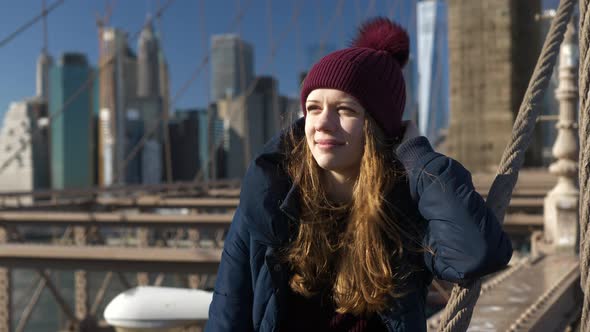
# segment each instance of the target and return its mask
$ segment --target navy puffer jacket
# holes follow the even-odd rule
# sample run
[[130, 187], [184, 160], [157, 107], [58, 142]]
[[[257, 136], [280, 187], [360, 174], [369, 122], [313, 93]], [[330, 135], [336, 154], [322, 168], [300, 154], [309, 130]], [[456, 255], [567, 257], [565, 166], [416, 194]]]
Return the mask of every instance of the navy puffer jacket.
[[[434, 254], [424, 253], [416, 263], [424, 268], [410, 278], [408, 287], [413, 290], [379, 315], [389, 331], [426, 331], [425, 300], [432, 276], [452, 282], [459, 282], [497, 271], [507, 264], [512, 254], [511, 242], [502, 229], [493, 213], [474, 189], [470, 173], [458, 162], [434, 151], [425, 137], [416, 137], [401, 144], [396, 152], [407, 173], [407, 180], [403, 189], [406, 201], [393, 201], [408, 216], [416, 215], [425, 221], [423, 244], [433, 250]], [[239, 203], [225, 243], [205, 331], [279, 331], [281, 318], [290, 313], [283, 311], [290, 270], [278, 258], [279, 249], [285, 247], [293, 237], [291, 224], [296, 224], [299, 213], [298, 188], [294, 186], [283, 168], [285, 153], [281, 148], [282, 137], [278, 136], [265, 146], [264, 150], [251, 164], [243, 180]], [[294, 125], [301, 129], [304, 122], [300, 120]]]

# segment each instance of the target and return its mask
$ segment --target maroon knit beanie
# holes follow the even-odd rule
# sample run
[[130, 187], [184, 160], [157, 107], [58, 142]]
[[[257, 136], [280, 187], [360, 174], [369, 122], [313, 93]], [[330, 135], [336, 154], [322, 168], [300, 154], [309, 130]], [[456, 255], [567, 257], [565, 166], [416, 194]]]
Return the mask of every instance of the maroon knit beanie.
[[315, 64], [305, 78], [301, 92], [301, 104], [305, 116], [306, 114], [305, 103], [310, 92], [319, 88], [329, 88], [343, 91], [355, 97], [381, 127], [389, 138], [400, 136], [401, 121], [405, 105], [406, 94], [402, 68], [407, 61], [409, 54], [409, 38], [405, 30], [388, 19], [379, 17], [368, 21], [362, 25], [356, 38], [353, 42], [351, 47], [328, 54]]

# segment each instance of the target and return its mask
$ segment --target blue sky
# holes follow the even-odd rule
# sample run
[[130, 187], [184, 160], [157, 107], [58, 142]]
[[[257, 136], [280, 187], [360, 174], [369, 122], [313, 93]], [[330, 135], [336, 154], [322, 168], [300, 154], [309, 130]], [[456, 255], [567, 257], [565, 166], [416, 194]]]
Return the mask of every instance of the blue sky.
[[[358, 25], [364, 18], [377, 15], [393, 18], [410, 30], [414, 30], [412, 22], [416, 19], [412, 9], [416, 0], [190, 0], [175, 0], [162, 17], [160, 26], [164, 51], [169, 63], [171, 79], [170, 89], [172, 97], [195, 71], [208, 51], [211, 34], [228, 33], [239, 33], [243, 39], [255, 45], [255, 74], [271, 74], [278, 78], [281, 93], [294, 96], [297, 91], [297, 74], [309, 66], [308, 48], [322, 40], [336, 48], [345, 47], [354, 34]], [[95, 20], [97, 16], [105, 14], [106, 0], [66, 0], [62, 5], [48, 15], [48, 51], [56, 59], [64, 52], [73, 51], [85, 53], [92, 65], [97, 65], [98, 41]], [[40, 21], [0, 49], [0, 117], [8, 107], [9, 103], [35, 94], [35, 63], [42, 47], [42, 25]], [[166, 0], [115, 0], [109, 24], [134, 34], [140, 29], [148, 13], [153, 12]], [[41, 11], [41, 0], [15, 0], [5, 2], [0, 15], [0, 40]], [[203, 107], [207, 104], [207, 87], [209, 81], [204, 71], [177, 102], [174, 108]], [[246, 9], [242, 20], [238, 25], [232, 23], [240, 8]], [[270, 57], [272, 43], [278, 45], [275, 58]], [[296, 7], [299, 13], [296, 20], [291, 20]], [[135, 39], [130, 47], [138, 48]], [[48, 6], [56, 0], [47, 0]], [[342, 10], [338, 15], [339, 2]]]

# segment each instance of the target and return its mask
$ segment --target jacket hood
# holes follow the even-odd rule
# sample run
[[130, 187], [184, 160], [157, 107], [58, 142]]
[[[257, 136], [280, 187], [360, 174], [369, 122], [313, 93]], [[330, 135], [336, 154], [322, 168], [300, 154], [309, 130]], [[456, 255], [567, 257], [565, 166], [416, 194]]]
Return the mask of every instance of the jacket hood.
[[285, 170], [286, 153], [285, 144], [285, 138], [292, 131], [296, 137], [303, 137], [305, 119], [301, 118], [293, 123], [290, 127], [282, 131], [274, 137], [264, 146], [263, 150], [253, 161], [250, 165], [242, 182], [242, 189], [240, 195], [240, 207], [246, 219], [247, 226], [250, 231], [252, 239], [270, 246], [280, 246], [289, 241], [289, 228], [299, 220], [299, 191]]

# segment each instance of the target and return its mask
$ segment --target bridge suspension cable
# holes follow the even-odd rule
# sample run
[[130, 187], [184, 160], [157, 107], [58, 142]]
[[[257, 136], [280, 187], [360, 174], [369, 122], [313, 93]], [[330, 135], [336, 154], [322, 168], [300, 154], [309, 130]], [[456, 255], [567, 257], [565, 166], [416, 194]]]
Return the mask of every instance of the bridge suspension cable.
[[25, 31], [32, 26], [37, 22], [42, 19], [46, 17], [49, 13], [57, 8], [63, 4], [65, 0], [57, 0], [48, 7], [43, 9], [40, 13], [24, 24], [18, 28], [6, 37], [0, 40], [0, 49], [6, 45], [20, 34]]
[[590, 328], [590, 286], [589, 270], [590, 258], [590, 229], [589, 225], [590, 219], [590, 144], [590, 0], [580, 0], [579, 12], [580, 16], [579, 27], [579, 94], [580, 106], [579, 111], [580, 117], [579, 122], [580, 126], [579, 131], [580, 142], [579, 171], [580, 194], [579, 239], [580, 277], [582, 291], [584, 294], [580, 327], [580, 331], [588, 331]]
[[[541, 52], [514, 124], [511, 139], [504, 152], [495, 178], [486, 201], [488, 205], [495, 214], [499, 222], [503, 224], [505, 212], [511, 198], [513, 189], [516, 183], [519, 171], [523, 164], [525, 152], [530, 144], [538, 112], [538, 106], [551, 77], [561, 43], [574, 8], [575, 0], [561, 0]], [[441, 318], [438, 330], [446, 332], [466, 331], [469, 325], [473, 311], [481, 290], [481, 281], [477, 279], [464, 284], [454, 286], [451, 297]]]

